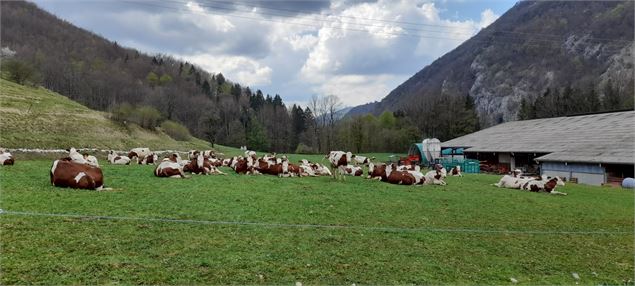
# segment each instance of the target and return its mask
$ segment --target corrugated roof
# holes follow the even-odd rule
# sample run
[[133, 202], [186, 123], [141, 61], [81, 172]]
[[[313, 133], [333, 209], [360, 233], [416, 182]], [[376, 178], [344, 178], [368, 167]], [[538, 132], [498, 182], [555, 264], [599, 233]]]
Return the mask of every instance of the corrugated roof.
[[586, 162], [604, 163], [635, 164], [635, 111], [627, 111], [577, 116], [517, 121], [505, 123], [441, 143], [441, 147], [468, 147], [464, 152], [506, 152], [551, 153], [536, 159], [542, 161]]

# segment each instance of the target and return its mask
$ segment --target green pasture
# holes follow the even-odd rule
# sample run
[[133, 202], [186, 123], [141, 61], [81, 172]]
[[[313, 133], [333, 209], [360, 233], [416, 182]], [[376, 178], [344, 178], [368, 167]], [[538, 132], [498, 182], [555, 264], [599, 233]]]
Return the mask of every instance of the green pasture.
[[[447, 178], [448, 186], [402, 186], [351, 177], [339, 182], [327, 177], [307, 178], [286, 178], [236, 175], [229, 168], [222, 168], [228, 176], [194, 176], [189, 179], [156, 178], [152, 174], [153, 166], [114, 166], [101, 159], [106, 185], [114, 190], [101, 192], [53, 188], [49, 182], [50, 160], [20, 160], [13, 166], [0, 166], [0, 213], [1, 284], [293, 284], [299, 281], [305, 284], [512, 284], [511, 277], [521, 284], [632, 284], [634, 263], [633, 250], [634, 195], [632, 191], [571, 184], [558, 189], [570, 195], [557, 196], [491, 187], [500, 177], [488, 175], [468, 175]], [[290, 155], [293, 162], [305, 157], [318, 162], [322, 156]], [[217, 150], [233, 155], [241, 150], [219, 146]], [[82, 215], [86, 217], [54, 216], [49, 214]], [[388, 154], [377, 154], [378, 160], [385, 160]], [[581, 279], [576, 282], [571, 273], [577, 273]], [[116, 217], [107, 219], [94, 216]]]

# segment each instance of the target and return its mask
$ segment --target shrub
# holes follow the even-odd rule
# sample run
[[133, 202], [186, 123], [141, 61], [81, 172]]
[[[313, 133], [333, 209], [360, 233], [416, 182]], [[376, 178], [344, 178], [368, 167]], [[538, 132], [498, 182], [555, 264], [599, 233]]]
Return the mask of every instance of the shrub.
[[134, 107], [128, 103], [123, 103], [112, 108], [111, 113], [111, 119], [125, 124], [129, 122], [135, 123], [143, 128], [151, 130], [158, 126], [160, 121], [162, 117], [160, 112], [156, 109], [148, 106]]
[[111, 111], [111, 119], [118, 122], [125, 123], [128, 121], [131, 121], [131, 118], [134, 113], [135, 110], [133, 106], [127, 103], [123, 103], [123, 104], [115, 106]]
[[2, 73], [6, 75], [7, 79], [16, 83], [23, 85], [27, 84], [35, 86], [39, 83], [40, 79], [39, 75], [34, 67], [28, 63], [14, 59], [7, 59], [2, 61], [1, 67], [2, 69]]
[[146, 106], [142, 106], [137, 109], [134, 115], [135, 121], [142, 127], [147, 129], [151, 129], [155, 127], [159, 124], [161, 117], [161, 113], [156, 109], [152, 107]]
[[161, 124], [161, 126], [162, 130], [171, 137], [176, 140], [180, 141], [184, 141], [188, 140], [191, 136], [188, 129], [184, 126], [183, 125], [173, 121], [167, 120]]

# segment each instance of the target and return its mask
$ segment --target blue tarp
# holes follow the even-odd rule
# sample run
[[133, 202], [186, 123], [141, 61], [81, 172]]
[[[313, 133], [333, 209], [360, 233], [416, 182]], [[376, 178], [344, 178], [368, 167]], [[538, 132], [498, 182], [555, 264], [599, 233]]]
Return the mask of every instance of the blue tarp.
[[443, 150], [442, 151], [442, 155], [463, 155], [464, 153], [464, 148], [458, 148], [454, 149], [452, 148], [448, 148]]

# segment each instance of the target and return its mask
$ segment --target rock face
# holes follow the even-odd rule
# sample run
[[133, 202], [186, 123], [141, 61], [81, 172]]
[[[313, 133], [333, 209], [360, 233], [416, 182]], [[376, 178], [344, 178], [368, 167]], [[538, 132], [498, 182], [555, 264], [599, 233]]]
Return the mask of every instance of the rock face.
[[583, 89], [593, 86], [600, 92], [609, 79], [618, 89], [630, 91], [628, 87], [633, 85], [633, 2], [585, 1], [545, 1], [539, 2], [523, 1], [518, 3], [495, 22], [461, 45], [424, 68], [390, 93], [380, 102], [371, 103], [353, 108], [348, 115], [368, 113], [378, 114], [386, 110], [404, 110], [408, 103], [418, 98], [449, 92], [462, 95], [469, 94], [474, 100], [482, 128], [507, 121], [516, 120], [521, 99], [534, 99], [548, 88], [559, 89], [569, 85]]

